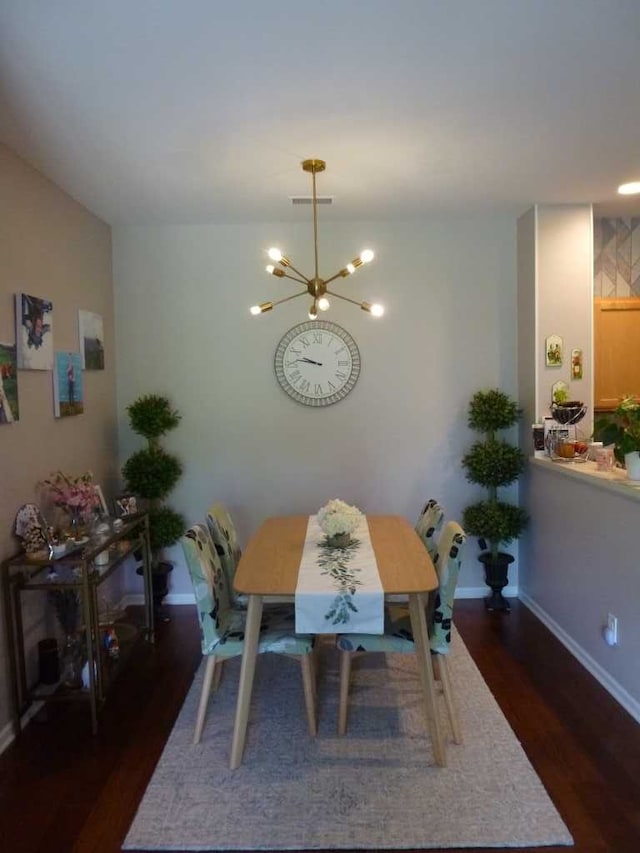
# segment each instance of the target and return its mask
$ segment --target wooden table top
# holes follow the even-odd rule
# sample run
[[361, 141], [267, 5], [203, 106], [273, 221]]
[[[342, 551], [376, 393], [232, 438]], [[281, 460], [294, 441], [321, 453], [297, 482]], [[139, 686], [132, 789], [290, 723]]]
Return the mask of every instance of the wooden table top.
[[[254, 534], [243, 553], [235, 575], [234, 586], [240, 593], [279, 596], [294, 595], [308, 522], [308, 515], [269, 517]], [[428, 552], [410, 523], [404, 517], [385, 515], [366, 515], [383, 591], [388, 594], [406, 594], [427, 592], [438, 587], [437, 576]]]

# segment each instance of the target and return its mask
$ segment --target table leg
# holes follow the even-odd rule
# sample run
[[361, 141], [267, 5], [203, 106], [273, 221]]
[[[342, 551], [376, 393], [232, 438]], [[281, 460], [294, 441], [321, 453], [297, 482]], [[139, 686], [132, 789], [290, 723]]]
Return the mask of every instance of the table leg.
[[255, 668], [259, 638], [259, 634], [262, 615], [262, 595], [249, 595], [248, 606], [245, 628], [245, 636], [240, 675], [230, 765], [230, 769], [234, 770], [238, 768], [242, 762]]
[[427, 723], [432, 742], [435, 761], [438, 766], [446, 767], [446, 755], [436, 703], [435, 685], [422, 596], [418, 594], [413, 594], [408, 597], [411, 623], [419, 669], [423, 686]]

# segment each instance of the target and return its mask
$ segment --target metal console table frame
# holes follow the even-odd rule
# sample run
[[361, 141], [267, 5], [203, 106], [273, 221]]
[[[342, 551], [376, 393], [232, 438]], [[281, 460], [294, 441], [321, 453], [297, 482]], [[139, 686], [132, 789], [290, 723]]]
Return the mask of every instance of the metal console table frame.
[[[97, 594], [98, 587], [103, 583], [123, 564], [126, 557], [141, 549], [143, 558], [144, 604], [144, 633], [146, 641], [154, 643], [154, 623], [148, 514], [141, 513], [124, 520], [123, 526], [98, 542], [89, 541], [84, 548], [79, 548], [56, 559], [36, 559], [23, 552], [4, 561], [1, 565], [12, 701], [13, 725], [16, 738], [21, 732], [21, 716], [33, 702], [41, 701], [81, 699], [90, 703], [92, 730], [96, 735], [98, 727], [98, 712], [106, 697], [105, 657], [101, 650], [101, 641]], [[75, 590], [79, 592], [88, 666], [88, 690], [43, 689], [38, 685], [30, 687], [27, 682], [21, 600], [23, 592], [57, 590]], [[95, 565], [96, 555], [108, 550], [109, 559], [105, 565]], [[56, 570], [57, 577], [52, 580], [49, 574], [51, 566]]]

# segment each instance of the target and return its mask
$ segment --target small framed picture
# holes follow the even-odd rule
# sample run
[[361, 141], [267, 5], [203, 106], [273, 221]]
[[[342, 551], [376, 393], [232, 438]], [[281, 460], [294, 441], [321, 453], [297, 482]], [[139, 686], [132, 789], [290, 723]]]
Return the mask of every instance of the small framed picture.
[[136, 514], [138, 511], [136, 498], [134, 495], [124, 494], [115, 498], [114, 503], [115, 515], [118, 517], [124, 517]]
[[99, 506], [102, 513], [109, 516], [109, 511], [107, 505], [103, 492], [100, 485], [94, 485], [94, 490], [99, 500]]
[[563, 342], [562, 337], [555, 335], [550, 335], [545, 340], [545, 347], [546, 367], [560, 367], [563, 363]]

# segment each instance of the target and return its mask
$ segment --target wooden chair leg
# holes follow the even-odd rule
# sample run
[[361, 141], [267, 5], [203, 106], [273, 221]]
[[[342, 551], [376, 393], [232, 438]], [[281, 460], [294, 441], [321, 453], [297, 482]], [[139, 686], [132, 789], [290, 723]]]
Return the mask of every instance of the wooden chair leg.
[[347, 651], [342, 651], [340, 659], [340, 693], [339, 704], [338, 727], [338, 735], [346, 735], [349, 694], [349, 687], [351, 668], [351, 657], [352, 653]]
[[206, 666], [198, 708], [196, 724], [194, 734], [193, 743], [196, 744], [200, 742], [202, 732], [215, 669], [216, 667], [216, 657], [212, 655], [207, 657]]
[[446, 655], [435, 655], [438, 661], [440, 673], [440, 679], [447, 709], [454, 742], [457, 744], [463, 744], [463, 738], [462, 730], [454, 698], [447, 658]]
[[308, 721], [309, 732], [311, 736], [316, 736], [317, 730], [316, 708], [314, 683], [313, 666], [310, 653], [301, 657], [302, 675], [306, 709]]
[[213, 683], [212, 688], [214, 692], [218, 690], [221, 680], [223, 672], [224, 662], [224, 658], [219, 658], [216, 662], [213, 679]]

